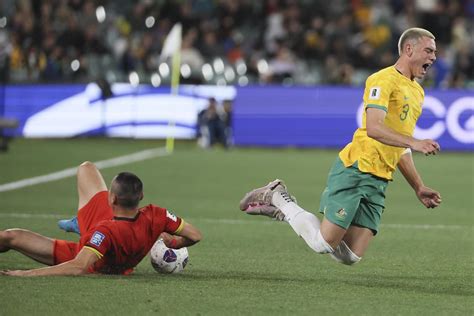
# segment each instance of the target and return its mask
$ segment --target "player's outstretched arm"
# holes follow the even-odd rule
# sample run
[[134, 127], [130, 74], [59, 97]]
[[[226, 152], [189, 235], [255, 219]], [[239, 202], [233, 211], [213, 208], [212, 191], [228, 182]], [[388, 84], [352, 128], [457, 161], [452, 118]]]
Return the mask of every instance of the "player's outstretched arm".
[[202, 239], [202, 235], [200, 231], [195, 227], [185, 221], [183, 229], [175, 235], [173, 235], [163, 232], [160, 236], [163, 240], [165, 244], [168, 248], [172, 248], [177, 249], [193, 245], [198, 242]]
[[429, 139], [419, 140], [412, 137], [401, 134], [387, 126], [383, 123], [387, 112], [377, 108], [368, 108], [366, 112], [366, 126], [367, 134], [369, 137], [387, 145], [406, 148], [410, 148], [415, 151], [421, 152], [427, 155], [435, 154], [440, 150], [440, 146], [436, 141]]
[[412, 156], [411, 151], [409, 151], [403, 154], [398, 164], [399, 169], [407, 181], [415, 192], [418, 198], [425, 207], [430, 208], [434, 208], [440, 205], [441, 201], [441, 197], [440, 193], [432, 189], [425, 186], [419, 174], [416, 169]]
[[27, 270], [8, 270], [0, 271], [0, 275], [19, 276], [40, 276], [63, 275], [79, 275], [88, 273], [89, 269], [98, 259], [97, 255], [93, 251], [83, 248], [77, 255], [74, 259], [57, 265], [37, 269]]

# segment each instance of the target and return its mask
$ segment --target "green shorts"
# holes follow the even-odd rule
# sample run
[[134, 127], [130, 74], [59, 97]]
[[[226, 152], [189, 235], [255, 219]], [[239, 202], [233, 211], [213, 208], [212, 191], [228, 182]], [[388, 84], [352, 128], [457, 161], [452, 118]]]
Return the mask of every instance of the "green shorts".
[[384, 210], [385, 191], [388, 183], [388, 181], [360, 171], [357, 166], [357, 162], [353, 165], [346, 168], [338, 156], [329, 173], [327, 185], [321, 196], [320, 211], [331, 222], [345, 229], [352, 225], [369, 228], [374, 234], [377, 234], [382, 214]]

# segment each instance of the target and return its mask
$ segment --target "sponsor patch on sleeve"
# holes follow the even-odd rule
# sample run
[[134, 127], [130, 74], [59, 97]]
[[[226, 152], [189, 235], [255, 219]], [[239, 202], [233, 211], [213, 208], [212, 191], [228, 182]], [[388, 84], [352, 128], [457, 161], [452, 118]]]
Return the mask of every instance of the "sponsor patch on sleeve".
[[98, 245], [99, 247], [105, 238], [105, 235], [102, 233], [98, 231], [95, 231], [92, 236], [90, 240], [90, 243], [98, 247]]
[[166, 211], [166, 217], [167, 217], [173, 221], [175, 221], [176, 223], [177, 219], [176, 215], [175, 215], [171, 212], [167, 210]]
[[371, 100], [376, 100], [380, 99], [381, 89], [380, 87], [373, 87], [369, 90], [369, 94], [368, 99]]

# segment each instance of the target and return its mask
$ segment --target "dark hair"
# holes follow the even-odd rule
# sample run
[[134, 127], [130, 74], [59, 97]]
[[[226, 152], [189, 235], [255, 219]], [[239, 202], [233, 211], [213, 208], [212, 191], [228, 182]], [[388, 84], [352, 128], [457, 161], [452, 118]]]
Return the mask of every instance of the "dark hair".
[[113, 193], [117, 196], [117, 204], [120, 206], [128, 209], [137, 207], [143, 195], [143, 186], [142, 182], [135, 174], [128, 172], [121, 172], [112, 180], [111, 191]]

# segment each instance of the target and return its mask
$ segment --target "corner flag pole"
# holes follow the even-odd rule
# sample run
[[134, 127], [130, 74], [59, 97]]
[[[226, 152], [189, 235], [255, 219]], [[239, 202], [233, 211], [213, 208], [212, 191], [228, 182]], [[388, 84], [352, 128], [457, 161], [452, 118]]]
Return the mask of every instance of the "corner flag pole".
[[[180, 23], [176, 23], [173, 27], [165, 40], [160, 58], [160, 59], [164, 59], [171, 56], [172, 58], [171, 81], [171, 95], [177, 95], [179, 90], [180, 69], [181, 61], [181, 51], [182, 31], [182, 27]], [[167, 136], [166, 143], [166, 149], [168, 153], [172, 153], [174, 149], [174, 137], [171, 133]], [[171, 120], [168, 123], [169, 130], [171, 131], [175, 125], [175, 121]]]

